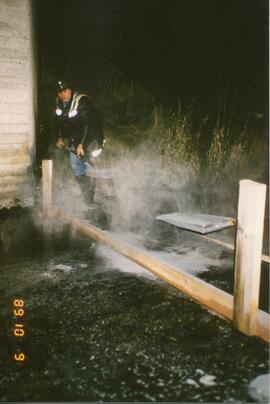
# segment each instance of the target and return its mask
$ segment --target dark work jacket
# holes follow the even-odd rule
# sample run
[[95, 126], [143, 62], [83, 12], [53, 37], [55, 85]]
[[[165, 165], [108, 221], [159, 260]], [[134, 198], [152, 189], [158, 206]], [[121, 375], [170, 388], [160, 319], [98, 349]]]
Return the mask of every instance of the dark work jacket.
[[86, 147], [93, 141], [97, 141], [99, 146], [101, 147], [103, 143], [103, 128], [101, 119], [94, 107], [88, 96], [76, 92], [71, 95], [70, 101], [65, 106], [59, 97], [56, 100], [56, 112], [55, 119], [57, 135], [58, 138], [69, 138], [69, 146], [78, 146], [78, 144], [82, 144]]

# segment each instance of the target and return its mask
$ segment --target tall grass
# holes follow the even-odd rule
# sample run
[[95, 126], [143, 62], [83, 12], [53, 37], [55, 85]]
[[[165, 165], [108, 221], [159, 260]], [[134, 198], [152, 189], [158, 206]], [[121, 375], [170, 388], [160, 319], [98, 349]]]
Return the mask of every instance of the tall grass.
[[183, 112], [180, 102], [176, 111], [177, 112], [168, 112], [160, 107], [154, 109], [154, 120], [152, 141], [154, 144], [158, 153], [165, 162], [173, 168], [178, 165], [183, 165], [194, 175], [198, 174], [199, 166], [199, 149], [198, 145], [199, 139], [198, 133], [192, 133], [191, 126], [192, 116], [193, 112], [190, 110]]
[[[236, 215], [237, 197], [239, 181], [244, 178], [264, 182], [268, 181], [267, 168], [268, 164], [267, 143], [267, 136], [253, 128], [253, 133], [251, 128], [235, 126], [226, 126], [226, 122], [221, 123], [217, 121], [207, 133], [200, 132], [200, 127], [193, 131], [192, 130], [195, 111], [189, 109], [185, 110], [179, 107], [178, 112], [169, 114], [161, 109], [155, 109], [154, 113], [153, 130], [154, 136], [152, 140], [156, 145], [156, 149], [167, 164], [172, 167], [183, 164], [187, 167], [191, 174], [189, 191], [193, 193], [201, 209], [208, 212], [213, 211], [217, 213]], [[205, 143], [210, 146], [205, 147]]]

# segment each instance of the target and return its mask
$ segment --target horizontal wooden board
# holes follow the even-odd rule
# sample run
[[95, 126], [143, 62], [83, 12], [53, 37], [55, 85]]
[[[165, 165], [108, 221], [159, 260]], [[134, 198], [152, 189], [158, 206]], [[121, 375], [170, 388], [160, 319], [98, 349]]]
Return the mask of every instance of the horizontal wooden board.
[[0, 154], [1, 156], [8, 153], [9, 155], [12, 154], [28, 154], [29, 152], [29, 148], [28, 144], [18, 144], [14, 143], [10, 144], [1, 144], [0, 142]]
[[4, 72], [2, 72], [1, 75], [1, 81], [0, 81], [2, 88], [10, 89], [11, 88], [16, 87], [19, 89], [23, 89], [27, 90], [28, 86], [26, 79], [25, 73], [15, 74], [11, 75]]
[[19, 50], [15, 49], [7, 49], [0, 46], [0, 59], [5, 60], [11, 61], [12, 60], [18, 60], [22, 62], [26, 61], [28, 57], [28, 51], [27, 51], [23, 49]]
[[0, 121], [2, 116], [8, 114], [13, 116], [15, 114], [28, 114], [28, 108], [27, 104], [17, 103], [2, 103], [0, 100]]
[[[3, 7], [2, 2], [4, 0], [1, 0], [0, 13], [0, 26], [1, 30], [3, 33], [13, 31], [18, 32], [22, 32], [24, 33], [24, 37], [28, 37], [28, 24], [30, 16], [28, 13], [26, 8], [19, 8]], [[23, 3], [24, 0], [22, 0]]]
[[16, 163], [25, 164], [31, 164], [29, 153], [19, 153], [21, 152], [14, 153], [10, 153], [6, 152], [8, 153], [0, 153], [0, 168], [1, 166], [1, 165], [12, 164], [18, 164]]
[[3, 79], [2, 83], [0, 80], [0, 92], [3, 90], [1, 89], [8, 90], [11, 92], [14, 90], [21, 90], [26, 91], [28, 90], [28, 86], [26, 84], [25, 80], [21, 81], [9, 81], [11, 80], [5, 81]]
[[0, 91], [1, 93], [4, 88], [4, 90], [8, 90], [11, 92], [14, 90], [20, 90], [27, 91], [28, 89], [28, 88], [25, 81], [12, 81], [8, 80], [10, 81], [0, 81]]
[[25, 114], [19, 114], [15, 113], [11, 115], [9, 114], [1, 114], [0, 112], [0, 125], [3, 124], [13, 124], [11, 125], [17, 124], [21, 124], [28, 125], [29, 119], [29, 115]]
[[[27, 63], [22, 63], [18, 60], [19, 61], [6, 61], [0, 60], [0, 71], [2, 74], [7, 73], [11, 75], [19, 75], [21, 76], [26, 74], [28, 65]], [[0, 40], [1, 42], [1, 38]]]
[[1, 140], [1, 136], [4, 134], [16, 133], [18, 134], [22, 132], [27, 133], [27, 132], [29, 128], [29, 124], [27, 123], [18, 124], [14, 123], [5, 124], [0, 122], [0, 142]]
[[7, 103], [11, 104], [12, 102], [25, 103], [29, 104], [29, 93], [25, 91], [21, 90], [17, 90], [15, 89], [11, 91], [7, 89], [2, 89], [1, 92], [1, 97], [2, 103], [4, 100], [6, 104]]
[[0, 185], [2, 186], [18, 184], [24, 184], [29, 182], [29, 178], [28, 175], [22, 174], [24, 175], [12, 175], [1, 177], [0, 178]]
[[0, 177], [2, 176], [17, 175], [21, 175], [26, 174], [29, 166], [29, 163], [15, 163], [17, 164], [12, 163], [14, 164], [0, 164]]
[[25, 35], [25, 27], [23, 26], [18, 26], [18, 28], [16, 32], [14, 29], [10, 21], [6, 21], [0, 20], [0, 30], [2, 38], [6, 37], [8, 38], [13, 35], [14, 39], [19, 38], [23, 38], [27, 39], [29, 38], [29, 34]]
[[9, 147], [6, 147], [6, 149], [0, 149], [0, 165], [2, 164], [15, 163], [20, 163], [29, 161], [30, 163], [29, 148], [25, 146], [23, 149], [13, 149]]
[[0, 133], [0, 144], [5, 145], [12, 145], [10, 144], [16, 145], [20, 145], [18, 144], [24, 145], [28, 145], [29, 143], [29, 136], [27, 132], [25, 132], [15, 133], [10, 131], [9, 133]]
[[20, 182], [21, 183], [6, 184], [2, 184], [1, 179], [0, 182], [0, 195], [4, 193], [5, 194], [16, 193], [20, 192], [22, 188], [25, 184]]
[[24, 12], [28, 10], [28, 6], [29, 2], [25, 0], [1, 0], [1, 3], [0, 10], [6, 14], [8, 13], [12, 13], [12, 15], [15, 11], [20, 12], [24, 11]]
[[[0, 32], [0, 38], [1, 48], [9, 50], [9, 49], [13, 49], [21, 51], [21, 50], [30, 48], [29, 47], [29, 39], [20, 37], [15, 39], [14, 38], [13, 36], [5, 37], [6, 38], [1, 37], [2, 32], [1, 34]], [[2, 42], [1, 40], [2, 38]]]
[[19, 186], [14, 190], [11, 190], [11, 189], [5, 192], [0, 192], [0, 208], [6, 207], [7, 208], [18, 205], [23, 206], [32, 206], [33, 204], [33, 192], [30, 185], [28, 184], [23, 184]]
[[28, 88], [29, 83], [28, 85], [26, 78], [27, 80], [26, 72], [22, 72], [10, 74], [9, 70], [5, 72], [2, 72], [1, 78], [0, 82], [4, 85], [5, 84], [10, 84], [8, 83], [16, 84], [18, 87], [21, 83], [23, 86], [23, 88]]

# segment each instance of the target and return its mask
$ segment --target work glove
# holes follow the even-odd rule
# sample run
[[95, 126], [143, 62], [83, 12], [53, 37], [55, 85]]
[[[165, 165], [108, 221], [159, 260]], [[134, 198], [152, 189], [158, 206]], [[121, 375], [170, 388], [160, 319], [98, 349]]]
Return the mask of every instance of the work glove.
[[65, 147], [65, 143], [63, 139], [64, 138], [59, 138], [56, 143], [56, 147], [58, 147], [60, 149], [64, 149]]

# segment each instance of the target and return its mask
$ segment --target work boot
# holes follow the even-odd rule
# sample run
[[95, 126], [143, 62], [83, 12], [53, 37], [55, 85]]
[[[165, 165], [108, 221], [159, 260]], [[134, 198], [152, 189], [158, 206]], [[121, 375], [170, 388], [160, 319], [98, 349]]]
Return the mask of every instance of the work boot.
[[75, 177], [79, 185], [84, 197], [86, 204], [93, 204], [95, 192], [96, 182], [95, 178], [91, 178], [91, 177], [84, 175], [80, 175], [82, 176], [77, 176]]

